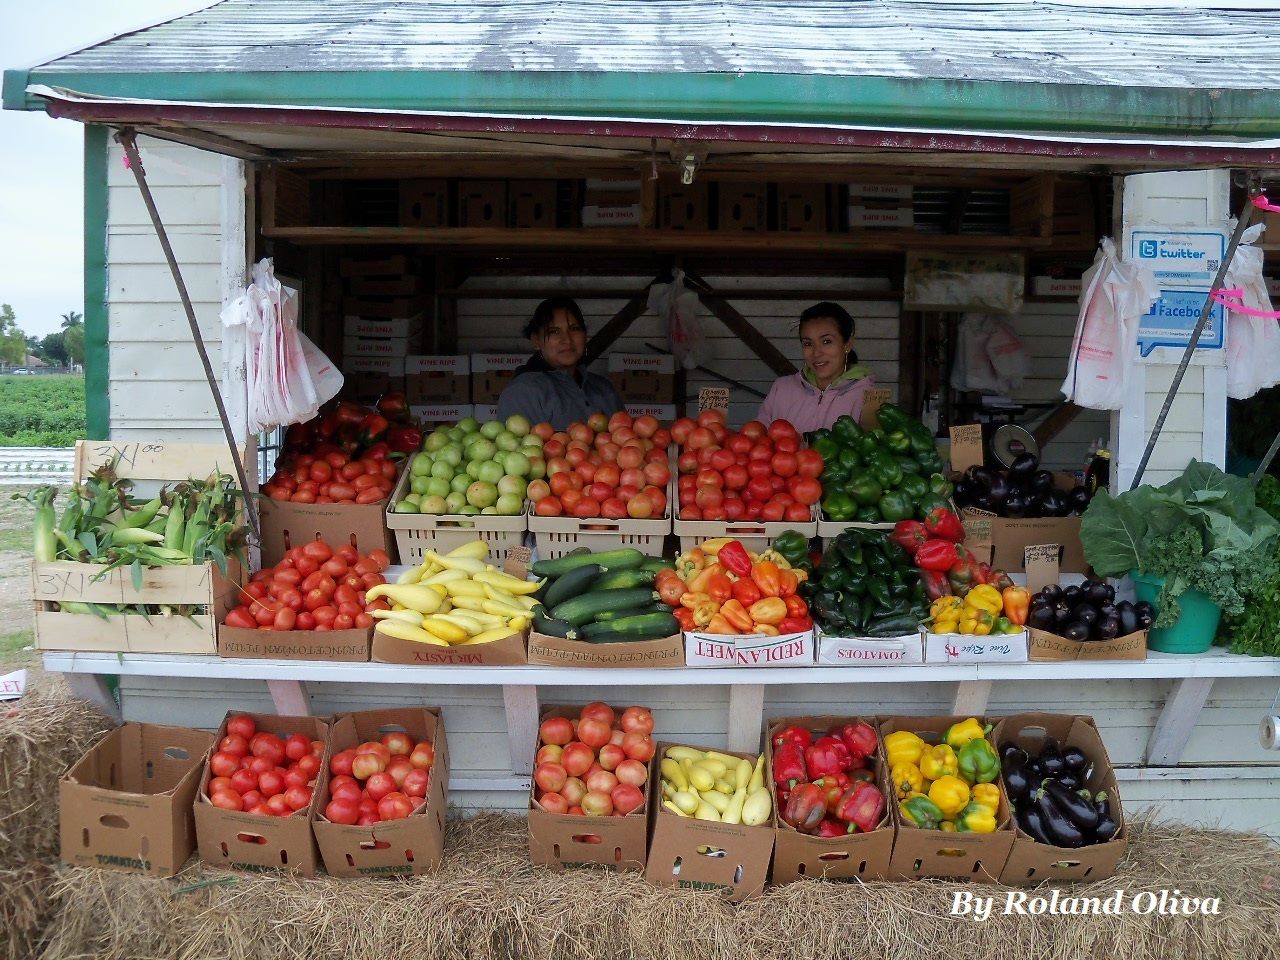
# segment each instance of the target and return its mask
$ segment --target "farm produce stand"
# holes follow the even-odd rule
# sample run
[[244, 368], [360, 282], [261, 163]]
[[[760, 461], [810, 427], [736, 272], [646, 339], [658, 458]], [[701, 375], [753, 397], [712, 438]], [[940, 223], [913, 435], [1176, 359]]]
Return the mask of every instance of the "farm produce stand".
[[[765, 686], [779, 684], [957, 683], [953, 713], [969, 715], [984, 713], [994, 681], [1083, 681], [1109, 679], [1175, 680], [1148, 744], [1144, 762], [1155, 767], [1177, 764], [1216, 678], [1280, 677], [1280, 658], [1236, 655], [1214, 649], [1200, 656], [1152, 654], [1144, 661], [1086, 661], [1011, 663], [892, 665], [863, 668], [848, 667], [679, 669], [577, 668], [534, 666], [425, 667], [392, 664], [250, 660], [188, 655], [45, 652], [44, 669], [65, 673], [74, 693], [116, 712], [117, 708], [105, 684], [104, 675], [217, 679], [266, 680], [279, 713], [297, 715], [310, 712], [306, 682], [352, 682], [413, 685], [502, 686], [514, 776], [528, 778], [538, 724], [539, 686], [573, 687], [726, 686], [730, 688], [727, 724], [729, 750], [755, 750], [763, 716]], [[458, 782], [458, 789], [528, 789], [514, 781]], [[1143, 770], [1134, 775], [1160, 776]]]

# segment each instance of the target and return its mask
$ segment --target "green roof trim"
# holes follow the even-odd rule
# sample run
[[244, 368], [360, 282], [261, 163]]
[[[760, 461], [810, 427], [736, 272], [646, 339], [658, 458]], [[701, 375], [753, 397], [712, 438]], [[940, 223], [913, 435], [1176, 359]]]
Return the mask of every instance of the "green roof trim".
[[97, 97], [209, 104], [286, 106], [591, 119], [642, 119], [698, 123], [722, 122], [840, 126], [1121, 135], [1177, 139], [1192, 136], [1267, 138], [1280, 136], [1280, 117], [1274, 91], [1218, 88], [1126, 87], [1087, 84], [783, 74], [501, 71], [131, 72], [74, 72], [39, 68], [4, 73], [4, 108], [43, 110], [41, 99], [26, 94], [27, 84], [43, 84]]

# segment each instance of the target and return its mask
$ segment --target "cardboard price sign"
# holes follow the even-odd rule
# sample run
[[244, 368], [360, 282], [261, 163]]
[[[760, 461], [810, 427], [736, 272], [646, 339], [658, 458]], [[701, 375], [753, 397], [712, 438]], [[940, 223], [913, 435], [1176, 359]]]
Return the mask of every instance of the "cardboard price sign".
[[950, 441], [950, 455], [951, 469], [956, 472], [963, 472], [971, 466], [981, 466], [984, 462], [982, 428], [980, 423], [949, 427]]
[[1059, 580], [1061, 558], [1063, 549], [1061, 544], [1037, 544], [1024, 547], [1024, 563], [1027, 579], [1027, 587], [1034, 594], [1049, 584], [1057, 584]]
[[704, 387], [699, 390], [698, 401], [699, 412], [713, 409], [722, 410], [727, 410], [729, 405], [730, 391], [728, 387]]
[[872, 388], [865, 391], [860, 419], [860, 426], [867, 430], [872, 430], [879, 427], [878, 412], [881, 406], [891, 401], [891, 390], [887, 388]]

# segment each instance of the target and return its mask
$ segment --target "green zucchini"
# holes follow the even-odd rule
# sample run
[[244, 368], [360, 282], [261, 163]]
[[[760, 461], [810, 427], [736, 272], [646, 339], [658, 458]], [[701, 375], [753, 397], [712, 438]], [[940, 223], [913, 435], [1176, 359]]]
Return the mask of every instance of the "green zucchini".
[[637, 568], [622, 570], [611, 570], [604, 574], [592, 585], [592, 589], [622, 589], [653, 585], [656, 576], [654, 572]]
[[550, 584], [542, 601], [548, 609], [553, 609], [559, 604], [585, 592], [595, 579], [605, 571], [597, 564], [589, 564], [577, 568], [556, 579]]
[[632, 569], [640, 566], [646, 558], [640, 551], [633, 548], [620, 548], [615, 550], [593, 553], [572, 554], [552, 559], [540, 560], [532, 565], [531, 570], [537, 577], [561, 577], [579, 567], [595, 563], [606, 570]]
[[579, 633], [571, 624], [549, 617], [543, 607], [539, 606], [533, 610], [533, 626], [536, 632], [549, 636], [573, 640], [579, 639]]
[[665, 569], [674, 569], [674, 561], [661, 557], [649, 557], [641, 564], [639, 569], [652, 571], [655, 575]]
[[625, 609], [603, 611], [595, 615], [594, 622], [599, 623], [614, 621], [627, 617], [636, 616], [657, 612], [671, 612], [671, 607], [659, 599], [648, 604]]
[[599, 622], [587, 625], [582, 631], [583, 638], [593, 643], [612, 642], [629, 642], [659, 639], [680, 633], [680, 624], [671, 613], [651, 612], [603, 623]]
[[598, 614], [610, 610], [618, 610], [641, 606], [659, 598], [658, 592], [645, 588], [593, 591], [570, 599], [552, 608], [551, 615], [554, 619], [562, 620], [576, 626], [580, 626], [593, 620]]

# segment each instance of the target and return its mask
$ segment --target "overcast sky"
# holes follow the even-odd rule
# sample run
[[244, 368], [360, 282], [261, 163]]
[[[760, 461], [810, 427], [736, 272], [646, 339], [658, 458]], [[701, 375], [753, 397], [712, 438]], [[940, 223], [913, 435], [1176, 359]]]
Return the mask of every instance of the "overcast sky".
[[[0, 303], [12, 304], [20, 326], [28, 334], [42, 335], [59, 329], [62, 314], [72, 310], [83, 312], [83, 252], [82, 125], [72, 120], [54, 120], [41, 113], [0, 111]], [[0, 69], [26, 68], [123, 32], [209, 6], [210, 0], [128, 0], [112, 4], [96, 0], [42, 0], [38, 2], [0, 1]]]

